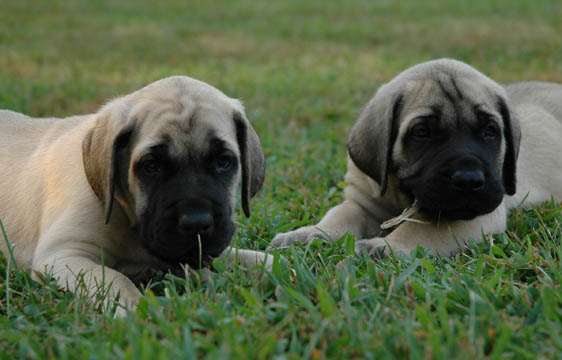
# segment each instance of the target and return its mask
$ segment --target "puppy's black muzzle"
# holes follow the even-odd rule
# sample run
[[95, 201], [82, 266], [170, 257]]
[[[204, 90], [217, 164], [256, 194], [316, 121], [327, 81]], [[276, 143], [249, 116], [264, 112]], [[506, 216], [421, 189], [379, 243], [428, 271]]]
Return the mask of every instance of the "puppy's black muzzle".
[[141, 229], [141, 236], [144, 246], [155, 256], [168, 263], [186, 263], [193, 267], [201, 267], [217, 256], [230, 244], [234, 231], [234, 225], [231, 218], [232, 214], [226, 190], [222, 187], [209, 185], [210, 182], [201, 181], [188, 184], [184, 182], [174, 183], [160, 187], [150, 195], [148, 208], [143, 217]]
[[504, 195], [504, 188], [500, 177], [492, 169], [490, 162], [474, 154], [454, 154], [445, 158], [435, 166], [424, 169], [419, 176], [413, 179], [407, 179], [403, 183], [418, 201], [421, 207], [421, 211], [429, 218], [455, 220], [469, 220], [492, 211], [501, 203]]

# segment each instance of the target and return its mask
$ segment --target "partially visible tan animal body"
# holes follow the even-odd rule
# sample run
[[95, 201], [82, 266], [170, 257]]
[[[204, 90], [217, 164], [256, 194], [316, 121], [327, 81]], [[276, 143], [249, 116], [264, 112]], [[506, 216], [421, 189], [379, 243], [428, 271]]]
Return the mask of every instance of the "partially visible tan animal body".
[[[266, 253], [227, 248], [234, 233], [233, 219], [237, 189], [241, 179], [243, 209], [248, 216], [250, 199], [260, 189], [264, 178], [264, 158], [259, 139], [246, 118], [242, 105], [208, 84], [183, 76], [175, 76], [155, 82], [129, 95], [115, 99], [94, 114], [64, 118], [33, 118], [7, 110], [0, 110], [0, 214], [18, 266], [25, 269], [54, 275], [62, 286], [75, 291], [81, 280], [93, 296], [102, 281], [111, 289], [108, 304], [119, 294], [121, 307], [116, 310], [119, 316], [136, 307], [141, 293], [126, 275], [133, 276], [152, 268], [170, 269], [185, 263], [197, 267], [222, 254], [237, 259], [246, 266], [263, 264], [270, 269], [272, 260]], [[5, 240], [0, 238], [0, 248], [6, 257], [10, 256]]]
[[[347, 233], [356, 236], [356, 252], [367, 252], [374, 257], [387, 256], [391, 247], [397, 253], [408, 254], [419, 245], [443, 256], [451, 256], [467, 245], [470, 239], [481, 243], [484, 234], [505, 232], [508, 210], [521, 205], [528, 206], [551, 200], [562, 201], [562, 86], [554, 83], [528, 82], [507, 85], [503, 87], [465, 63], [448, 59], [441, 59], [420, 64], [408, 69], [380, 88], [361, 113], [349, 136], [345, 197], [343, 203], [331, 209], [318, 224], [279, 234], [272, 240], [271, 247], [284, 247], [296, 242], [307, 242], [319, 238], [332, 241]], [[398, 216], [415, 202], [416, 213], [410, 218], [390, 230], [381, 230], [381, 224]]]

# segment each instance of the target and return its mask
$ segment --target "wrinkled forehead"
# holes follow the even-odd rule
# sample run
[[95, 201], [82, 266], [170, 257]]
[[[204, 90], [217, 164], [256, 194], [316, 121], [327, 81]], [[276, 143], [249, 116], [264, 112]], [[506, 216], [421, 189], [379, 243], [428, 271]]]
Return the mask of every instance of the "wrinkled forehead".
[[239, 155], [236, 139], [236, 130], [232, 118], [235, 110], [228, 104], [197, 101], [187, 97], [179, 100], [155, 101], [147, 101], [138, 104], [131, 109], [130, 116], [135, 117], [137, 125], [136, 147], [133, 154], [133, 158], [141, 156], [155, 146], [164, 145], [168, 148], [170, 155], [177, 158], [182, 158], [186, 156], [194, 156], [208, 153], [210, 145], [218, 140], [227, 148]]
[[466, 76], [454, 76], [444, 73], [437, 73], [430, 77], [411, 80], [406, 84], [404, 90], [402, 120], [407, 121], [416, 117], [434, 115], [443, 115], [444, 120], [465, 115], [467, 121], [472, 117], [468, 115], [478, 111], [482, 111], [499, 116], [497, 106], [497, 84], [490, 84], [484, 79]]

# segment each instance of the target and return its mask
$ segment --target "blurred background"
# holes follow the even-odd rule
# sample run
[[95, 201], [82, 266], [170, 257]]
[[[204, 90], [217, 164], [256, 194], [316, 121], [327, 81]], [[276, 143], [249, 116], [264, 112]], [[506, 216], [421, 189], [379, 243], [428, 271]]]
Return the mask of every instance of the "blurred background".
[[257, 238], [262, 243], [249, 245], [261, 247], [271, 239], [272, 233], [316, 220], [327, 208], [339, 200], [345, 166], [345, 146], [347, 133], [356, 115], [380, 85], [407, 67], [422, 61], [440, 57], [450, 57], [464, 60], [501, 83], [528, 79], [562, 81], [562, 0], [390, 1], [353, 0], [341, 1], [309, 0], [232, 1], [138, 0], [88, 0], [14, 1], [0, 0], [0, 106], [34, 116], [61, 116], [93, 112], [113, 97], [130, 92], [158, 79], [175, 74], [185, 74], [212, 84], [230, 96], [243, 100], [249, 117], [261, 138], [268, 160], [266, 185], [254, 203], [255, 223], [241, 221], [243, 238]]
[[[463, 60], [501, 83], [532, 79], [562, 82], [562, 0], [353, 0], [339, 1], [317, 0], [0, 0], [0, 107], [36, 116], [63, 116], [94, 112], [107, 101], [169, 75], [184, 74], [205, 81], [245, 103], [248, 117], [261, 138], [267, 158], [266, 185], [251, 203], [252, 218], [237, 217], [238, 229], [233, 244], [247, 248], [265, 248], [275, 233], [318, 221], [328, 208], [342, 200], [347, 134], [356, 116], [378, 87], [412, 64], [447, 56]], [[237, 267], [216, 266], [217, 274], [204, 283], [196, 273], [187, 279], [161, 274], [150, 281], [136, 316], [116, 322], [96, 312], [89, 299], [31, 281], [29, 273], [15, 271], [0, 254], [0, 359], [93, 359], [100, 358], [165, 359], [188, 358], [292, 359], [429, 358], [444, 359], [559, 358], [562, 351], [560, 205], [554, 203], [541, 209], [511, 212], [508, 236], [495, 237], [450, 259], [430, 256], [419, 249], [411, 259], [392, 259], [377, 262], [354, 256], [352, 243], [318, 244], [283, 251], [293, 271], [281, 266], [263, 281]], [[288, 291], [274, 291], [278, 282]]]

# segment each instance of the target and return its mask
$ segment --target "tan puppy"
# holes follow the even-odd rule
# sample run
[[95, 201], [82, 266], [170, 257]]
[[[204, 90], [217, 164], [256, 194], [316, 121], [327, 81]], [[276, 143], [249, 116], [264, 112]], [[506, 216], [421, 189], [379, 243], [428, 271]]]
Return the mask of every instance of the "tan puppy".
[[[264, 262], [269, 268], [272, 260], [264, 254], [246, 250], [232, 251], [227, 249], [234, 232], [233, 218], [238, 184], [242, 181], [242, 205], [246, 216], [250, 214], [249, 201], [261, 187], [264, 179], [264, 157], [258, 137], [247, 120], [241, 103], [207, 84], [187, 77], [175, 76], [155, 82], [138, 91], [110, 102], [96, 114], [63, 118], [32, 118], [5, 109], [0, 112], [0, 218], [4, 224], [18, 267], [53, 274], [61, 285], [75, 291], [81, 279], [92, 294], [103, 283], [111, 287], [110, 300], [120, 293], [119, 316], [136, 307], [141, 294], [126, 275], [135, 276], [150, 268], [174, 269], [183, 264], [199, 267], [224, 252], [250, 266]], [[1, 238], [0, 248], [6, 257], [10, 255], [6, 242]]]
[[[453, 255], [471, 239], [479, 243], [485, 234], [503, 232], [506, 228], [506, 214], [512, 207], [542, 203], [552, 198], [562, 201], [562, 85], [534, 82], [513, 84], [503, 87], [468, 65], [455, 60], [443, 59], [423, 63], [408, 69], [380, 88], [363, 110], [351, 131], [348, 144], [348, 165], [344, 202], [330, 210], [319, 223], [275, 236], [271, 247], [283, 247], [295, 242], [307, 242], [316, 238], [334, 240], [349, 232], [357, 238], [356, 251], [366, 252], [375, 257], [387, 255], [390, 247], [396, 252], [409, 254], [418, 244], [444, 256]], [[380, 229], [384, 222], [399, 215], [415, 202], [415, 206], [408, 211], [408, 221], [395, 221], [393, 231]]]

